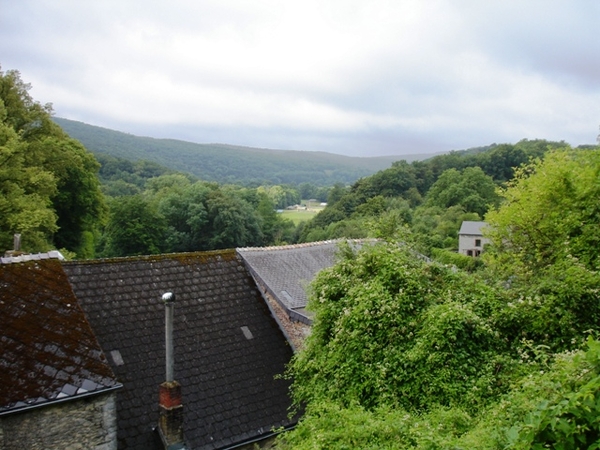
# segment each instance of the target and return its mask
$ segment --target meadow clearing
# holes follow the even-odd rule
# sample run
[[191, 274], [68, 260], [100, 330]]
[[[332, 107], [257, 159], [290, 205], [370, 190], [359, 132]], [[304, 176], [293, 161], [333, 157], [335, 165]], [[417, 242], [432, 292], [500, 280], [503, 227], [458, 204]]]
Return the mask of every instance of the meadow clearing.
[[[311, 204], [307, 209], [291, 210], [283, 210], [281, 213], [284, 218], [291, 220], [296, 225], [302, 222], [308, 221], [314, 217], [320, 211], [325, 208], [319, 204]], [[307, 205], [307, 201], [303, 200], [302, 205]]]

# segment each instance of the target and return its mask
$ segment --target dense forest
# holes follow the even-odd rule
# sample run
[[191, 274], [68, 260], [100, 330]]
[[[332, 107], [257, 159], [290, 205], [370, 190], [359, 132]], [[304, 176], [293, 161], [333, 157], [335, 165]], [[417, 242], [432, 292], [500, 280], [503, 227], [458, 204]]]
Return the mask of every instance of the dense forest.
[[551, 142], [543, 140], [524, 140], [514, 144], [502, 144], [439, 155], [425, 161], [396, 161], [390, 168], [359, 180], [350, 186], [336, 185], [330, 192], [327, 207], [297, 232], [300, 241], [312, 241], [339, 238], [378, 237], [380, 232], [373, 227], [394, 227], [408, 232], [417, 249], [428, 256], [436, 256], [457, 264], [473, 265], [474, 261], [456, 254], [460, 224], [465, 220], [482, 220], [488, 209], [499, 205], [501, 198], [501, 189], [513, 178], [516, 168], [533, 160], [543, 158], [548, 151], [566, 147], [565, 142]]
[[[22, 234], [23, 251], [40, 251], [56, 247], [71, 257], [86, 258], [266, 245], [342, 237], [362, 237], [373, 233], [370, 227], [373, 218], [382, 215], [397, 218], [420, 232], [431, 247], [450, 248], [455, 240], [455, 228], [461, 219], [483, 214], [487, 201], [494, 196], [494, 184], [507, 179], [511, 167], [543, 152], [548, 142], [525, 142], [512, 146], [492, 146], [435, 157], [427, 161], [395, 162], [391, 168], [361, 179], [350, 186], [341, 182], [329, 187], [306, 181], [295, 184], [220, 184], [143, 159], [130, 160], [102, 153], [92, 154], [82, 144], [65, 133], [52, 118], [52, 106], [39, 104], [29, 96], [29, 86], [21, 80], [17, 70], [0, 74], [1, 87], [3, 139], [1, 148], [3, 159], [1, 240], [3, 248], [10, 249], [14, 233]], [[329, 202], [329, 206], [311, 222], [296, 226], [275, 211], [312, 198]], [[427, 194], [429, 188], [443, 190], [442, 182], [454, 184], [452, 177], [463, 177], [464, 189], [480, 190], [460, 206], [451, 198], [438, 206]], [[432, 238], [432, 224], [445, 207], [444, 214], [438, 238]]]
[[[152, 162], [140, 160], [134, 162], [105, 155], [100, 157], [100, 163], [82, 144], [65, 133], [52, 119], [52, 105], [42, 105], [29, 95], [30, 86], [22, 81], [17, 70], [0, 74], [0, 245], [5, 251], [12, 248], [14, 234], [21, 234], [23, 252], [34, 252], [57, 248], [69, 257], [90, 258], [101, 256], [119, 256], [176, 251], [204, 250], [249, 245], [266, 245], [293, 239], [293, 223], [284, 220], [274, 211], [277, 206], [300, 202], [299, 190], [280, 186], [263, 186], [248, 188], [237, 185], [220, 185], [214, 182], [200, 181], [191, 175], [178, 173]], [[312, 194], [326, 195], [326, 191], [307, 185]]]

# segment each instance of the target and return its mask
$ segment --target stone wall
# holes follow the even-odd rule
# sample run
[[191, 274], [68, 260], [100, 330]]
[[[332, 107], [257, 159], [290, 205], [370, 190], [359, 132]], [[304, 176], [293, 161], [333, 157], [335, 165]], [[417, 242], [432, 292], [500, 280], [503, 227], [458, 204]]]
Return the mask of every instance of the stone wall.
[[0, 416], [0, 450], [36, 450], [40, 449], [73, 450], [117, 450], [116, 393], [112, 393], [94, 395], [82, 399], [66, 401], [58, 404], [45, 406], [18, 413]]

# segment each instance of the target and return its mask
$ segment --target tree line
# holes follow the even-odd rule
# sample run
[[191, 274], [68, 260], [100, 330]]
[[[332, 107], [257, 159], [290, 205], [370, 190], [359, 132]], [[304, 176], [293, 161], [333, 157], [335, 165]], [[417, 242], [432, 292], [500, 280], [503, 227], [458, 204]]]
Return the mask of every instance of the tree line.
[[95, 157], [78, 141], [68, 136], [52, 119], [52, 104], [43, 105], [33, 99], [29, 93], [31, 86], [22, 81], [18, 71], [13, 70], [0, 73], [0, 248], [7, 250], [12, 248], [14, 234], [22, 234], [22, 251], [35, 252], [58, 248], [70, 257], [87, 258], [184, 251], [194, 251], [243, 246], [257, 246], [296, 241], [294, 225], [277, 214], [276, 210], [300, 202], [302, 197], [326, 199], [328, 189], [307, 182], [293, 187], [285, 185], [224, 185], [197, 179], [194, 175], [180, 173], [154, 162], [143, 160], [132, 161], [104, 154]]
[[[0, 239], [5, 250], [10, 248], [14, 232], [23, 235], [23, 250], [34, 252], [56, 247], [77, 258], [119, 256], [146, 253], [205, 250], [226, 247], [268, 245], [345, 238], [377, 237], [389, 233], [390, 227], [407, 229], [422, 253], [465, 265], [474, 265], [474, 260], [462, 259], [453, 253], [457, 245], [457, 232], [463, 220], [480, 220], [490, 207], [496, 206], [501, 199], [496, 190], [513, 178], [515, 168], [545, 154], [549, 149], [562, 147], [564, 143], [539, 140], [489, 146], [453, 152], [423, 161], [396, 161], [388, 168], [350, 184], [340, 183], [328, 187], [305, 181], [297, 184], [249, 183], [243, 184], [218, 184], [141, 159], [129, 160], [101, 153], [95, 157], [78, 142], [64, 133], [52, 119], [52, 105], [41, 105], [29, 96], [30, 86], [22, 81], [17, 71], [0, 72], [0, 112], [3, 134], [0, 148], [2, 179]], [[329, 205], [313, 219], [297, 226], [284, 219], [274, 211], [314, 198]]]
[[440, 155], [424, 161], [396, 161], [391, 167], [359, 180], [350, 186], [338, 184], [331, 190], [327, 207], [298, 232], [299, 240], [304, 242], [329, 239], [375, 237], [381, 232], [373, 229], [373, 223], [401, 226], [411, 231], [411, 238], [416, 241], [419, 251], [429, 256], [437, 255], [465, 265], [474, 264], [474, 260], [462, 259], [455, 254], [458, 243], [458, 231], [463, 220], [481, 220], [489, 209], [498, 205], [500, 198], [496, 190], [513, 178], [514, 172], [518, 167], [544, 155], [549, 150], [564, 147], [566, 143], [541, 140], [523, 140], [515, 144], [494, 145]]
[[276, 185], [285, 184], [297, 185], [307, 181], [321, 187], [330, 186], [337, 182], [351, 183], [360, 177], [367, 176], [389, 166], [395, 158], [389, 156], [364, 158], [339, 155], [323, 152], [262, 149], [221, 144], [200, 144], [170, 139], [158, 139], [137, 136], [61, 118], [53, 118], [67, 133], [81, 142], [96, 155], [103, 154], [134, 161], [146, 159], [175, 171], [190, 173], [203, 180], [227, 184], [255, 185], [272, 184]]

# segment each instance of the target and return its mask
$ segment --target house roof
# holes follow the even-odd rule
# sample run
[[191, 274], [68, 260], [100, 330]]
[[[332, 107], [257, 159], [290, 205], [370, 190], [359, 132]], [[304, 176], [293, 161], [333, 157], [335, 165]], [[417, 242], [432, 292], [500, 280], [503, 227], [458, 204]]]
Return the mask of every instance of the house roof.
[[311, 319], [310, 313], [306, 311], [307, 297], [306, 288], [320, 270], [332, 266], [335, 261], [335, 255], [339, 241], [323, 241], [304, 244], [254, 248], [237, 248], [238, 252], [259, 284], [269, 292], [295, 319], [310, 323]]
[[161, 295], [168, 290], [176, 295], [174, 314], [174, 378], [181, 384], [184, 416], [184, 438], [189, 449], [217, 449], [255, 438], [269, 432], [274, 428], [291, 425], [295, 421], [288, 418], [289, 396], [289, 381], [274, 378], [283, 372], [293, 353], [244, 265], [234, 250], [225, 251], [126, 258], [63, 263], [71, 284], [90, 320], [117, 376], [124, 386], [117, 396], [119, 448], [151, 449], [155, 438], [152, 428], [156, 426], [159, 416], [158, 399], [159, 385], [165, 380], [164, 319], [165, 313]]
[[83, 312], [68, 283], [60, 262], [54, 258], [23, 263], [0, 264], [0, 414], [7, 414], [30, 408], [98, 393], [120, 387]]
[[461, 227], [459, 231], [459, 235], [476, 235], [481, 236], [483, 235], [481, 229], [489, 224], [485, 222], [481, 221], [462, 221]]

